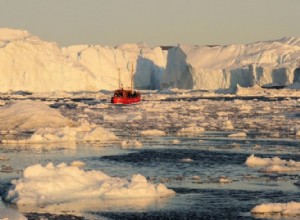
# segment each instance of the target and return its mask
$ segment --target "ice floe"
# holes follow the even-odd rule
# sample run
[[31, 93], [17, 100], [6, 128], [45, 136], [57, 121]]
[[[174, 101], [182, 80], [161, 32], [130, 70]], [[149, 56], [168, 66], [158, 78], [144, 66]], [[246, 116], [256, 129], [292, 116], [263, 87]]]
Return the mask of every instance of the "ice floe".
[[236, 132], [238, 133], [229, 134], [228, 137], [233, 138], [243, 138], [247, 136], [248, 135], [244, 132]]
[[165, 132], [157, 129], [151, 129], [147, 130], [141, 131], [141, 134], [145, 136], [165, 136], [166, 134]]
[[143, 146], [143, 145], [140, 141], [136, 140], [123, 140], [121, 144], [121, 145], [123, 149], [132, 148], [139, 148]]
[[51, 108], [43, 102], [38, 101], [24, 100], [20, 100], [22, 101], [17, 101], [5, 106], [0, 109], [0, 120], [1, 118], [0, 130], [6, 130], [28, 131], [36, 130], [40, 128], [49, 127], [54, 127], [75, 126], [76, 124], [75, 122], [61, 115], [61, 114], [58, 110]]
[[300, 203], [298, 202], [292, 202], [294, 201], [287, 203], [276, 203], [262, 204], [258, 205], [251, 210], [251, 213], [255, 215], [264, 215], [262, 214], [269, 215], [279, 215], [279, 217], [282, 216], [296, 216], [300, 215]]
[[267, 172], [291, 172], [300, 171], [300, 162], [297, 162], [293, 160], [285, 160], [278, 158], [280, 157], [267, 158], [263, 158], [257, 157], [253, 154], [249, 156], [246, 161], [245, 164], [250, 167], [262, 167], [262, 170], [260, 171]]
[[1, 121], [0, 128], [2, 133], [5, 131], [10, 132], [15, 131], [16, 133], [33, 132], [29, 137], [13, 139], [3, 137], [1, 141], [4, 144], [17, 144], [61, 142], [72, 141], [100, 141], [117, 140], [118, 138], [111, 132], [101, 127], [94, 124], [90, 123], [85, 120], [75, 122], [65, 117], [56, 109], [51, 108], [44, 103], [37, 101], [26, 100], [24, 101], [18, 101], [10, 105], [0, 108], [0, 117]]
[[46, 205], [56, 203], [65, 203], [80, 199], [99, 199], [100, 202], [106, 199], [120, 199], [158, 197], [163, 197], [173, 195], [175, 192], [162, 184], [155, 185], [148, 182], [145, 177], [139, 174], [133, 175], [130, 181], [123, 178], [109, 176], [101, 171], [93, 170], [86, 171], [78, 167], [79, 162], [75, 162], [74, 166], [63, 163], [56, 166], [50, 163], [45, 166], [38, 164], [27, 167], [24, 171], [22, 178], [12, 181], [13, 186], [9, 191], [6, 200], [19, 205], [37, 205], [35, 206]]

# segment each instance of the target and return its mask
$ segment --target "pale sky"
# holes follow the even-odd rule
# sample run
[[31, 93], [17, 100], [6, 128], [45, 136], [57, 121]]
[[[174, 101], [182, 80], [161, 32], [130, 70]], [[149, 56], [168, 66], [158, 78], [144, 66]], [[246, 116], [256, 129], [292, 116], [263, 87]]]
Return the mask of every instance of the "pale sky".
[[57, 42], [59, 46], [65, 46], [77, 44], [96, 44], [112, 46], [124, 43], [138, 43], [143, 42], [150, 46], [169, 45], [175, 45], [179, 43], [199, 45], [218, 44], [239, 44], [250, 43], [258, 41], [278, 39], [287, 36], [300, 37], [300, 0], [0, 0], [0, 27], [20, 29], [26, 30], [44, 40]]

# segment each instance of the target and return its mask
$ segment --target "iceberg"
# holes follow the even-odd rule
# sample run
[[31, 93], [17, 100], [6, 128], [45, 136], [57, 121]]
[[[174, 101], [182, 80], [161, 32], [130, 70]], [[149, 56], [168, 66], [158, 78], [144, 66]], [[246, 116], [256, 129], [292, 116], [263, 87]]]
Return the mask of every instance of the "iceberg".
[[281, 39], [240, 45], [217, 45], [213, 46], [181, 45], [168, 47], [158, 46], [153, 48], [141, 43], [137, 44], [130, 43], [118, 45], [114, 47], [99, 45], [73, 45], [61, 48], [54, 42], [49, 42], [42, 40], [26, 31], [4, 28], [0, 28], [0, 55], [1, 65], [0, 74], [1, 78], [0, 85], [0, 92], [7, 93], [12, 91], [41, 92], [58, 92], [113, 90], [122, 85], [125, 89], [131, 86], [131, 72], [133, 67], [134, 87], [138, 89], [157, 90], [174, 88], [192, 90], [227, 90], [234, 91], [238, 86], [245, 87], [272, 87], [279, 88], [284, 87], [299, 88], [300, 80], [300, 38], [292, 37], [286, 37]]
[[101, 171], [94, 170], [86, 171], [77, 166], [68, 165], [64, 163], [54, 166], [52, 162], [45, 166], [38, 164], [27, 167], [24, 171], [23, 177], [17, 180], [12, 181], [13, 186], [9, 191], [6, 200], [19, 205], [30, 205], [43, 206], [58, 203], [67, 203], [79, 199], [99, 199], [99, 202], [114, 199], [129, 199], [152, 198], [166, 197], [176, 194], [173, 190], [169, 189], [161, 183], [156, 185], [148, 182], [146, 178], [139, 174], [134, 174], [130, 181], [123, 178], [109, 176]]
[[54, 42], [50, 42], [44, 41], [26, 31], [3, 28], [0, 31], [0, 55], [1, 65], [0, 74], [1, 78], [0, 87], [0, 92], [6, 93], [12, 91], [46, 92], [61, 91], [98, 91], [102, 89], [113, 90], [119, 87], [119, 79], [125, 89], [131, 85], [131, 67], [134, 66], [134, 75], [135, 87], [142, 89], [158, 89], [166, 63], [167, 52], [160, 47], [150, 48], [143, 44], [126, 44], [112, 47], [97, 45], [77, 45], [61, 48]]
[[169, 50], [167, 60], [166, 70], [163, 76], [161, 84], [162, 88], [199, 89], [213, 90], [224, 89], [235, 89], [239, 85], [243, 87], [251, 87], [255, 85], [263, 87], [283, 87], [300, 81], [300, 66], [299, 62], [300, 56], [300, 38], [290, 37], [292, 38], [283, 38], [278, 40], [259, 42], [243, 45], [207, 46], [179, 45]]

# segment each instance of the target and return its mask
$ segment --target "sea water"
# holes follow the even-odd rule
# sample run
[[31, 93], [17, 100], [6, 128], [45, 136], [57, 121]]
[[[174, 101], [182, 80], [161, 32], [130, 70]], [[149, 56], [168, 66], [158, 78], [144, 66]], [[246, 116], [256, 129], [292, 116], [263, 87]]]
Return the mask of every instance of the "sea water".
[[[296, 133], [299, 120], [297, 100], [275, 99], [270, 100], [254, 99], [245, 100], [235, 99], [230, 100], [216, 99], [194, 99], [147, 100], [136, 105], [114, 105], [104, 102], [88, 104], [83, 100], [56, 106], [64, 115], [73, 119], [85, 118], [89, 121], [102, 126], [112, 131], [119, 137], [120, 141], [89, 143], [64, 143], [21, 145], [0, 145], [1, 166], [0, 179], [0, 194], [5, 205], [21, 213], [29, 219], [47, 218], [52, 219], [197, 219], [248, 219], [263, 218], [267, 216], [256, 216], [249, 213], [255, 206], [264, 203], [283, 203], [300, 200], [300, 187], [294, 184], [299, 179], [300, 171], [286, 172], [264, 172], [261, 167], [250, 167], [245, 164], [248, 157], [253, 154], [261, 158], [271, 158], [278, 157], [285, 160], [300, 161], [299, 140]], [[11, 180], [20, 178], [24, 169], [32, 164], [69, 163], [73, 161], [81, 161], [85, 163], [84, 170], [99, 170], [111, 176], [130, 179], [132, 175], [138, 173], [146, 177], [148, 181], [154, 184], [162, 183], [177, 193], [173, 196], [153, 199], [149, 198], [107, 200], [97, 199], [74, 201], [70, 204], [58, 203], [50, 209], [43, 207], [18, 207], [5, 201], [6, 194], [11, 186]], [[279, 216], [283, 219], [296, 219], [298, 216]], [[154, 130], [164, 131], [166, 135], [155, 135]], [[243, 132], [244, 136], [229, 136]], [[148, 135], [143, 135], [141, 131], [149, 131]], [[187, 132], [181, 133], [182, 128]], [[275, 215], [267, 218], [279, 217]]]

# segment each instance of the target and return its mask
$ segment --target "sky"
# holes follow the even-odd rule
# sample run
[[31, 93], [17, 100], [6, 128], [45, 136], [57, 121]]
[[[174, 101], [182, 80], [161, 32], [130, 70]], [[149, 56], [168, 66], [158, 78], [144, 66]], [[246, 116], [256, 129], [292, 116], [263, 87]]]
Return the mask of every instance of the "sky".
[[145, 43], [150, 46], [165, 46], [181, 44], [204, 45], [213, 45], [242, 44], [293, 36], [300, 37], [299, 23], [300, 19], [300, 0], [0, 0], [0, 27], [26, 30], [44, 40], [57, 42], [59, 46], [66, 46], [78, 44], [95, 44], [113, 46], [125, 43]]

